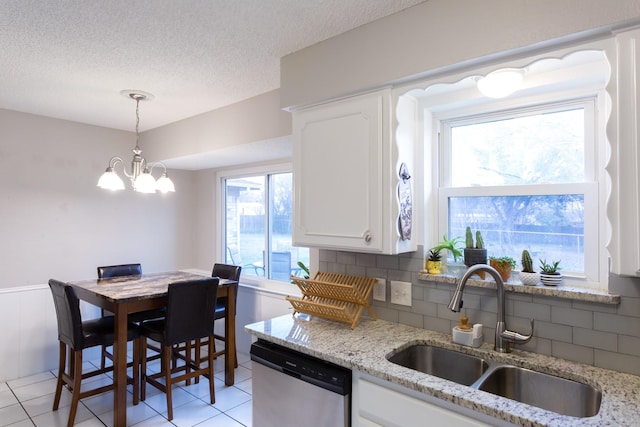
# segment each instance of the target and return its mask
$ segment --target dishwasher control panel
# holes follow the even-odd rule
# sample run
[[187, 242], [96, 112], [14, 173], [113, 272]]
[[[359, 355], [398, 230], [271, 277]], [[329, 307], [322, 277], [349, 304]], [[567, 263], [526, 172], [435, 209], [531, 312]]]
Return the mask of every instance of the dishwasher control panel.
[[251, 346], [251, 359], [255, 362], [262, 364], [286, 374], [300, 379], [331, 391], [344, 395], [350, 394], [351, 390], [351, 370], [331, 363], [267, 341], [259, 340]]

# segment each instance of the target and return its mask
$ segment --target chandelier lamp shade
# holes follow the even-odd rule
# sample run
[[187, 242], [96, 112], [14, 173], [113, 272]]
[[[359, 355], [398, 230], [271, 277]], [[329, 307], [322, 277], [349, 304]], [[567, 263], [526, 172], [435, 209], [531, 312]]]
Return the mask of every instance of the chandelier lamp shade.
[[[130, 179], [133, 190], [142, 193], [154, 193], [158, 191], [162, 193], [175, 192], [175, 188], [174, 184], [168, 176], [166, 167], [164, 163], [158, 162], [149, 164], [141, 154], [142, 152], [138, 145], [139, 135], [139, 103], [144, 100], [148, 100], [151, 95], [136, 91], [123, 91], [122, 94], [128, 96], [136, 102], [136, 146], [132, 149], [133, 155], [131, 162], [131, 172], [127, 171], [125, 164], [122, 158], [115, 156], [110, 159], [108, 166], [99, 179], [97, 186], [104, 189], [113, 190], [123, 190], [125, 187], [124, 183], [120, 176], [116, 173], [115, 168], [119, 162], [122, 166], [124, 175]], [[163, 171], [161, 176], [157, 181], [152, 175], [152, 170], [157, 167], [162, 167]]]

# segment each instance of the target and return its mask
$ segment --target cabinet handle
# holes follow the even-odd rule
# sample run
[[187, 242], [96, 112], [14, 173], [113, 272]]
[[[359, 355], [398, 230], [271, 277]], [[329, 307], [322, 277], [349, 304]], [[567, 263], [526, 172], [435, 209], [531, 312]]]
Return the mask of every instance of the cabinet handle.
[[364, 237], [364, 239], [366, 243], [370, 243], [372, 239], [372, 237], [371, 233], [367, 232]]

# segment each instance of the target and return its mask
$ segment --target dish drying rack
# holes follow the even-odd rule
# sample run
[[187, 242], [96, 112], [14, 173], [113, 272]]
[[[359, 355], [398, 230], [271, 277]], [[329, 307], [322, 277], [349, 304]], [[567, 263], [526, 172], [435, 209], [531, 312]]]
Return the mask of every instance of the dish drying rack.
[[365, 307], [372, 318], [377, 319], [368, 301], [377, 279], [331, 273], [317, 272], [313, 279], [308, 279], [292, 276], [291, 280], [298, 286], [302, 293], [302, 298], [286, 296], [287, 300], [291, 303], [294, 309], [293, 314], [302, 313], [318, 316], [327, 319], [349, 324], [353, 330]]

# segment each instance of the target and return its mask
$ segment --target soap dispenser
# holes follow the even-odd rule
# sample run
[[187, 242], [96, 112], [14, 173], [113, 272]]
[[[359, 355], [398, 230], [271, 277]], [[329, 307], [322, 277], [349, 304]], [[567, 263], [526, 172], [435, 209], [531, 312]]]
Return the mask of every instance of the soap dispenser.
[[469, 318], [465, 316], [461, 316], [458, 325], [454, 327], [452, 332], [453, 342], [467, 346], [478, 347], [481, 345], [483, 340], [482, 329], [482, 324], [476, 324], [471, 327], [468, 323]]

